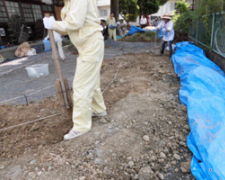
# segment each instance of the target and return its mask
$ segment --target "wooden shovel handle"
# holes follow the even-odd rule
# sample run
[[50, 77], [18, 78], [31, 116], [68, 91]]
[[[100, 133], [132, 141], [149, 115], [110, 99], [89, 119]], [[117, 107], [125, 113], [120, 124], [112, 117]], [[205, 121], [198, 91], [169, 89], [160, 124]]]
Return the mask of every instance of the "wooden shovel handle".
[[[48, 29], [48, 32], [50, 40], [53, 56], [54, 60], [57, 73], [57, 74], [62, 86], [63, 94], [64, 99], [65, 103], [67, 109], [72, 108], [69, 105], [68, 99], [67, 98], [67, 94], [64, 82], [62, 75], [61, 67], [60, 65], [58, 53], [56, 46], [55, 39], [54, 40], [53, 30]], [[50, 17], [50, 15], [51, 14], [47, 13], [46, 12], [45, 17]]]

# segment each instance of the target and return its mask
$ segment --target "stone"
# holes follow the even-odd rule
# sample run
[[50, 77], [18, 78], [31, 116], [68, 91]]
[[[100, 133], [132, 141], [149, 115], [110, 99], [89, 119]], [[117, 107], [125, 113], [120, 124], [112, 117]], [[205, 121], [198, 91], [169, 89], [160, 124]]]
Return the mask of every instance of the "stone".
[[163, 180], [164, 179], [164, 175], [162, 173], [158, 173], [158, 175], [159, 179]]
[[35, 123], [31, 128], [30, 131], [35, 131], [39, 129], [41, 127], [37, 124], [39, 123]]
[[151, 159], [151, 161], [156, 161], [157, 157], [156, 159], [156, 156], [152, 156]]
[[143, 139], [146, 141], [149, 141], [150, 140], [149, 136], [145, 135], [144, 137], [143, 135]]
[[183, 174], [184, 173], [190, 173], [191, 171], [191, 166], [189, 162], [182, 162], [181, 164], [181, 168], [180, 168]]
[[134, 162], [133, 161], [129, 161], [128, 164], [131, 169], [134, 165]]
[[61, 157], [58, 155], [54, 158], [54, 161], [59, 165], [63, 165], [65, 162], [65, 160]]
[[89, 159], [93, 159], [94, 157], [92, 153], [89, 153], [87, 157]]
[[109, 124], [108, 129], [112, 129], [113, 127], [114, 126], [110, 125]]
[[172, 165], [176, 165], [176, 161], [172, 161], [171, 163]]
[[101, 123], [106, 124], [107, 123], [106, 119], [102, 117], [100, 120]]
[[132, 158], [131, 156], [126, 159], [130, 160], [132, 159]]
[[163, 159], [159, 159], [158, 162], [160, 163], [164, 163], [166, 161]]
[[166, 159], [166, 155], [162, 152], [160, 153], [160, 157]]
[[80, 177], [79, 176], [79, 180], [85, 180], [87, 178], [84, 176]]
[[180, 160], [181, 159], [179, 155], [178, 154], [174, 154], [174, 156], [173, 156], [176, 160]]
[[96, 153], [98, 157], [101, 157], [103, 155], [103, 151], [101, 149], [97, 149]]
[[37, 175], [33, 172], [29, 172], [28, 175], [30, 178], [35, 178], [36, 176]]
[[172, 143], [169, 142], [167, 145], [167, 147], [171, 148], [172, 147]]
[[41, 171], [40, 171], [36, 174], [39, 176], [40, 176], [44, 173]]
[[35, 159], [29, 162], [31, 163], [28, 164], [32, 165], [36, 163], [37, 161], [37, 159]]
[[1, 170], [5, 168], [4, 164], [3, 166], [0, 167]]
[[149, 180], [153, 178], [153, 174], [151, 169], [150, 166], [146, 166], [148, 167], [144, 167], [140, 169], [138, 174], [139, 180]]
[[177, 168], [176, 167], [175, 172], [179, 172], [179, 169]]
[[190, 129], [189, 125], [185, 125], [184, 128], [189, 131]]
[[112, 171], [106, 166], [103, 171], [104, 174], [107, 175], [111, 175], [112, 173]]

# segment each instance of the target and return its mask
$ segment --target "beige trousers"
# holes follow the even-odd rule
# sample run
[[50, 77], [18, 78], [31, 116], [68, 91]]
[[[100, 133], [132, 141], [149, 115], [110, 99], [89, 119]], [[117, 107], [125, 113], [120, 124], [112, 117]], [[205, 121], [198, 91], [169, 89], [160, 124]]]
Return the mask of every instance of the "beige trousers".
[[110, 40], [113, 36], [114, 41], [117, 41], [116, 34], [116, 29], [113, 30], [109, 28], [108, 31]]
[[100, 71], [104, 55], [104, 42], [102, 38], [92, 41], [94, 42], [89, 43], [84, 46], [78, 48], [80, 57], [78, 57], [74, 81], [73, 84], [73, 89], [74, 93], [73, 97], [74, 101], [73, 118], [73, 129], [79, 132], [85, 132], [91, 129], [92, 123], [92, 111], [95, 113], [100, 113], [106, 110], [105, 104], [103, 98], [100, 87]]

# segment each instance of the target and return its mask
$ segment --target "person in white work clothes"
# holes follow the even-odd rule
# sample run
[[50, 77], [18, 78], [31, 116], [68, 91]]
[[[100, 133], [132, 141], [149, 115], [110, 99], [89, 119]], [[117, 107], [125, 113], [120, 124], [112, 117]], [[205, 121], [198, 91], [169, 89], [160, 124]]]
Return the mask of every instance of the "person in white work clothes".
[[140, 21], [141, 25], [141, 27], [142, 29], [146, 27], [147, 25], [147, 19], [145, 15], [143, 15], [141, 19], [141, 23]]
[[[54, 31], [53, 32], [54, 38], [58, 48], [59, 55], [62, 61], [65, 61], [65, 57], [62, 45], [62, 39], [60, 34]], [[49, 33], [45, 38], [44, 40], [48, 40], [49, 38]], [[52, 18], [52, 22], [56, 21], [54, 20], [56, 19], [52, 16], [49, 18]], [[52, 56], [53, 58], [53, 55]]]
[[162, 45], [161, 54], [165, 53], [164, 52], [166, 42], [167, 43], [169, 44], [169, 49], [170, 53], [169, 56], [171, 59], [172, 55], [172, 44], [174, 39], [175, 33], [173, 27], [173, 23], [169, 14], [164, 14], [163, 18], [162, 16], [162, 21], [160, 23], [157, 27], [157, 30], [162, 29], [163, 33], [163, 41]]
[[[114, 17], [114, 13], [111, 13], [109, 18], [108, 18], [106, 22], [107, 22], [108, 28], [109, 37], [110, 39], [113, 38], [115, 42], [116, 40], [117, 42], [116, 31], [116, 27], [115, 29], [116, 25], [116, 21]], [[114, 28], [111, 28], [112, 25]]]
[[79, 53], [79, 57], [77, 59], [76, 70], [73, 85], [73, 126], [71, 130], [64, 136], [64, 140], [69, 140], [85, 134], [86, 133], [91, 130], [92, 124], [92, 116], [103, 116], [107, 115], [106, 108], [102, 94], [100, 86], [100, 72], [104, 56], [104, 40], [102, 34], [103, 29], [98, 18], [96, 4], [96, 0], [64, 0], [64, 6], [61, 11], [61, 15], [62, 21], [53, 21], [49, 18], [44, 17], [44, 24], [46, 29], [51, 29], [61, 34], [65, 35], [69, 35], [71, 41], [77, 49]]

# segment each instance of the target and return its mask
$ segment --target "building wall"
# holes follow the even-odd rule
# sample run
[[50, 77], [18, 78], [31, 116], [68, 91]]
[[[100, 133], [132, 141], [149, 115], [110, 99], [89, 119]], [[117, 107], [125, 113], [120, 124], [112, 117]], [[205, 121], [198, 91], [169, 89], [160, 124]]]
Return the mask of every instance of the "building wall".
[[105, 6], [110, 6], [110, 2], [111, 4], [110, 0], [97, 0], [97, 5], [98, 7]]
[[98, 6], [97, 10], [98, 8], [98, 17], [101, 19], [105, 19], [105, 20], [109, 17], [110, 13], [110, 5], [106, 5], [108, 6]]

